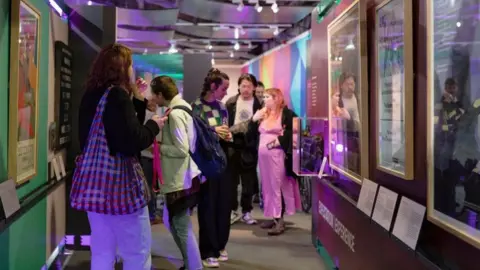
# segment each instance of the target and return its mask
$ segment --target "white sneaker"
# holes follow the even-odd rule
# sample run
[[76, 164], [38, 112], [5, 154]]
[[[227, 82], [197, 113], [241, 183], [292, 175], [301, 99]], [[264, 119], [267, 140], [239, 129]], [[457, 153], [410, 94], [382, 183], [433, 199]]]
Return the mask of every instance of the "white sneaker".
[[228, 261], [228, 252], [225, 250], [221, 250], [220, 253], [220, 255], [218, 259], [219, 262], [224, 262]]
[[238, 212], [232, 211], [231, 214], [231, 224], [233, 224], [240, 220], [242, 217]]
[[252, 225], [257, 224], [257, 220], [255, 220], [252, 216], [250, 212], [246, 212], [248, 213], [243, 214], [242, 219], [243, 222], [249, 225]]
[[207, 268], [218, 268], [220, 265], [217, 258], [210, 257], [212, 258], [208, 258], [202, 261], [203, 266]]

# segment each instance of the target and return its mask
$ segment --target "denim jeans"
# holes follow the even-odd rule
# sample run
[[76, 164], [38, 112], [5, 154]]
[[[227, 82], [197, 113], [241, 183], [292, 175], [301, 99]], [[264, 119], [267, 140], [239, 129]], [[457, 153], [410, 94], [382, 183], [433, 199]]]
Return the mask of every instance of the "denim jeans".
[[180, 250], [183, 258], [185, 268], [188, 270], [196, 270], [203, 269], [200, 253], [195, 234], [194, 233], [191, 220], [190, 210], [185, 210], [175, 215], [169, 221], [169, 215], [167, 207], [165, 207], [163, 213], [163, 219], [165, 227], [170, 231], [174, 240], [176, 244]]
[[117, 250], [123, 261], [123, 270], [151, 270], [151, 229], [147, 206], [135, 213], [127, 215], [109, 215], [87, 212], [91, 230], [91, 241], [90, 245], [91, 251], [91, 270], [98, 270], [113, 269], [116, 258]]

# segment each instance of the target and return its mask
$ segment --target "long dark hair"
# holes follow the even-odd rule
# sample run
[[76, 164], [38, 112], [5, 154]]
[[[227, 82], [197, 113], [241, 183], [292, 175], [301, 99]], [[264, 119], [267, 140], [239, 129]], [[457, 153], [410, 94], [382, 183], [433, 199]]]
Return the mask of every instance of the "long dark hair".
[[102, 49], [96, 58], [91, 68], [86, 85], [87, 91], [100, 90], [104, 90], [111, 86], [119, 86], [125, 88], [130, 93], [132, 93], [135, 86], [132, 83], [130, 78], [129, 69], [132, 65], [132, 50], [125, 46], [120, 44], [111, 44]]
[[[258, 82], [256, 78], [253, 74], [247, 73], [243, 73], [239, 78], [237, 82], [238, 87], [240, 87], [241, 83], [245, 80], [251, 82], [254, 88], [253, 90], [253, 94], [255, 95], [255, 91], [257, 86], [258, 86]], [[238, 93], [240, 94], [240, 89], [238, 89]]]
[[201, 95], [202, 98], [206, 96], [207, 93], [211, 91], [211, 84], [214, 83], [216, 87], [220, 86], [223, 82], [223, 80], [229, 80], [229, 76], [225, 73], [216, 68], [211, 68], [208, 73], [204, 80]]

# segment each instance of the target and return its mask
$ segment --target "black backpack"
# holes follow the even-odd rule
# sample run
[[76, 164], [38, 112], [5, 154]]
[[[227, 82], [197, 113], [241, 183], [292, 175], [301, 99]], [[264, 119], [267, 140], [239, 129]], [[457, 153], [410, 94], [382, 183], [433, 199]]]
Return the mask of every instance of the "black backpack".
[[208, 178], [217, 178], [221, 176], [226, 169], [227, 165], [227, 158], [220, 144], [218, 135], [216, 133], [209, 125], [206, 121], [199, 116], [193, 113], [192, 110], [185, 106], [176, 106], [171, 109], [179, 109], [185, 111], [192, 117], [196, 133], [196, 143], [195, 152], [189, 152], [192, 158], [199, 168], [202, 173], [202, 175]]

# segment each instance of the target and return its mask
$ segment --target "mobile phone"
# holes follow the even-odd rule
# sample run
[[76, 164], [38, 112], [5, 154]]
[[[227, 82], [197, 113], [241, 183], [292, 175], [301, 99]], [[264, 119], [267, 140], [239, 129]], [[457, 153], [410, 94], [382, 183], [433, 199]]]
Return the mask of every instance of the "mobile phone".
[[273, 141], [267, 144], [267, 149], [270, 150], [274, 148], [275, 142], [276, 141]]

